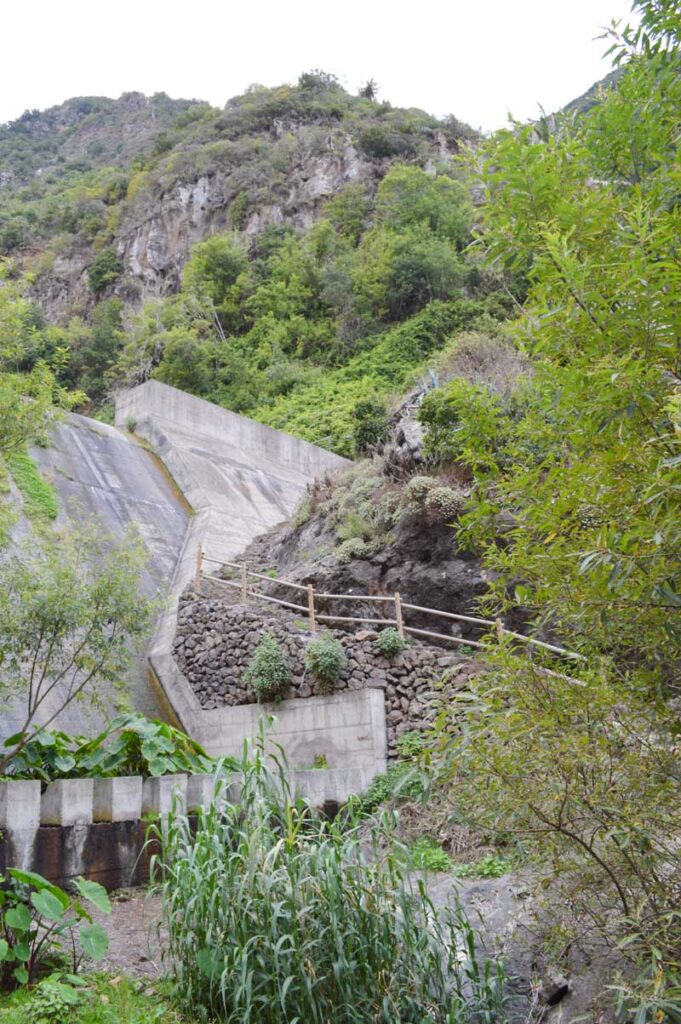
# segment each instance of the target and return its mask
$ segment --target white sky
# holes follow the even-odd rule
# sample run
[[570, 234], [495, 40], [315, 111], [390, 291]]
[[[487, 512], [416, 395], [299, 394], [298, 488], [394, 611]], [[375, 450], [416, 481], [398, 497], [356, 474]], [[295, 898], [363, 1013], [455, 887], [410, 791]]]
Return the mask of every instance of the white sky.
[[0, 67], [0, 123], [16, 118], [27, 108], [45, 108], [77, 95], [119, 96], [123, 91], [166, 92], [172, 97], [203, 98], [218, 106], [253, 82], [269, 85], [296, 81], [300, 72], [318, 67], [336, 74], [352, 92], [371, 76], [379, 83], [379, 97], [401, 106], [417, 106], [437, 115], [452, 114], [486, 131], [503, 125], [509, 111], [522, 120], [536, 115], [539, 103], [550, 112], [579, 95], [610, 69], [602, 56], [607, 44], [594, 38], [613, 17], [630, 19], [631, 0], [337, 0], [333, 3], [311, 0], [124, 0], [96, 3], [91, 0], [4, 0], [1, 19], [3, 43]]

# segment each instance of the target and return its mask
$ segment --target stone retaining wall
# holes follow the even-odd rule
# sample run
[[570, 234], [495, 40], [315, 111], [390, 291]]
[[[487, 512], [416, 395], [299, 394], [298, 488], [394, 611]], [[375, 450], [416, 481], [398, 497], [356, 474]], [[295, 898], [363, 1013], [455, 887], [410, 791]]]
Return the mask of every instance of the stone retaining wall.
[[[281, 643], [291, 668], [292, 685], [285, 699], [308, 698], [315, 694], [314, 682], [304, 665], [304, 654], [311, 635], [303, 623], [292, 616], [268, 615], [261, 606], [235, 603], [228, 597], [199, 596], [188, 590], [181, 596], [174, 645], [174, 655], [179, 667], [205, 710], [256, 703], [254, 696], [245, 683], [243, 675], [261, 637], [269, 632]], [[377, 648], [376, 633], [366, 630], [355, 633], [329, 630], [343, 644], [348, 664], [334, 688], [337, 692], [376, 689], [384, 691], [389, 758], [397, 754], [396, 742], [404, 732], [426, 727], [434, 715], [442, 693], [432, 685], [448, 669], [461, 662], [459, 655], [411, 640], [408, 648], [391, 661], [384, 658]]]

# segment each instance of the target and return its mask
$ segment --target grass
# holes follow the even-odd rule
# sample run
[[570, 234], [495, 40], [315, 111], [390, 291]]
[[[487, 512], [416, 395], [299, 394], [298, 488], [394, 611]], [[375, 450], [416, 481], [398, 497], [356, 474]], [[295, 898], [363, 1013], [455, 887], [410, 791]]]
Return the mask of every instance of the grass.
[[454, 865], [454, 873], [457, 877], [471, 879], [492, 879], [500, 877], [509, 872], [512, 866], [509, 860], [497, 854], [489, 854], [476, 861], [463, 864]]
[[167, 821], [160, 877], [177, 995], [200, 1013], [234, 1024], [274, 1024], [296, 1020], [308, 1024], [396, 1024], [470, 1024], [505, 1020], [500, 1004], [502, 974], [495, 964], [478, 962], [473, 932], [460, 911], [434, 908], [421, 881], [410, 879], [404, 848], [389, 841], [389, 819], [376, 820], [368, 837], [364, 822], [349, 811], [330, 822], [313, 815], [305, 804], [292, 799], [284, 773], [272, 775], [265, 767], [261, 750], [252, 763], [243, 765], [240, 804], [216, 802], [208, 812], [200, 812], [196, 830], [185, 816], [172, 813]]
[[103, 975], [85, 976], [88, 985], [82, 989], [78, 1005], [59, 1014], [55, 1009], [53, 1017], [41, 1017], [40, 985], [31, 992], [23, 989], [8, 995], [0, 995], [0, 1024], [36, 1024], [45, 1020], [52, 1024], [198, 1024], [197, 1018], [184, 1015], [171, 1001], [164, 986], [160, 984], [150, 984], [119, 976]]
[[9, 470], [23, 498], [23, 508], [27, 517], [32, 520], [42, 521], [55, 519], [58, 513], [58, 509], [55, 491], [51, 484], [42, 477], [35, 463], [27, 452], [21, 452], [11, 455], [8, 459]]
[[445, 872], [451, 871], [454, 865], [450, 856], [437, 842], [427, 837], [421, 837], [412, 844], [410, 851], [413, 866], [417, 869], [426, 871]]

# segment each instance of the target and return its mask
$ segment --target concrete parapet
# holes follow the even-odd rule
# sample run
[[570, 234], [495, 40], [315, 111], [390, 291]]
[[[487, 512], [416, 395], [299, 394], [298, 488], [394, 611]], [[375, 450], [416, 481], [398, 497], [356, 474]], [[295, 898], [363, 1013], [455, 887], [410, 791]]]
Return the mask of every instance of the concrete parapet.
[[31, 831], [37, 829], [40, 823], [41, 805], [41, 782], [36, 780], [8, 780], [0, 782], [0, 829], [11, 829], [15, 831]]
[[358, 767], [349, 767], [341, 769], [310, 769], [293, 771], [290, 776], [290, 781], [294, 794], [307, 800], [313, 807], [320, 808], [330, 803], [343, 804], [351, 794], [361, 795], [369, 785], [375, 774]]
[[142, 811], [142, 800], [143, 780], [141, 776], [130, 776], [126, 777], [95, 779], [93, 790], [94, 797], [93, 812], [93, 821], [98, 822], [107, 822], [130, 821], [140, 819]]
[[144, 779], [142, 802], [142, 811], [143, 815], [166, 816], [173, 810], [183, 813], [186, 807], [187, 787], [187, 776], [183, 774], [174, 774]]
[[41, 825], [52, 825], [71, 826], [92, 824], [93, 818], [93, 793], [94, 787], [92, 778], [81, 778], [79, 779], [59, 779], [49, 783], [41, 799], [40, 818]]

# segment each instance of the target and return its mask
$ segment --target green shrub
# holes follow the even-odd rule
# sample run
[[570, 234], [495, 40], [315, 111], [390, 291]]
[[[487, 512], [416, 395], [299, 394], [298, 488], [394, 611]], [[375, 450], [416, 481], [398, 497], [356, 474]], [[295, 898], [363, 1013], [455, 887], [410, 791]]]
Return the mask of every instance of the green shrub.
[[406, 761], [400, 761], [389, 766], [386, 772], [375, 777], [366, 791], [359, 798], [359, 807], [363, 813], [372, 813], [383, 805], [393, 802], [413, 800], [418, 801], [423, 798], [427, 790], [428, 783], [423, 774], [417, 771], [412, 764]]
[[165, 722], [149, 718], [137, 713], [126, 713], [115, 718], [106, 731], [88, 743], [76, 755], [83, 765], [84, 774], [111, 776], [142, 775], [146, 777], [180, 773], [203, 773], [213, 771], [214, 761], [206, 753], [202, 746], [182, 731]]
[[[81, 985], [77, 988], [60, 980], [60, 976], [50, 976], [30, 991], [22, 989], [0, 997], [0, 1020], [5, 1024], [190, 1024], [190, 1019], [169, 1003], [164, 991], [165, 985], [140, 983], [139, 979], [120, 977], [113, 978], [105, 974], [88, 974], [87, 979], [78, 975]], [[192, 1016], [191, 1024], [197, 1024], [196, 1018]]]
[[259, 701], [269, 701], [281, 699], [291, 681], [291, 672], [282, 648], [274, 636], [266, 633], [259, 642], [244, 674], [245, 680]]
[[375, 642], [381, 656], [390, 660], [396, 657], [408, 646], [408, 642], [406, 638], [402, 637], [396, 628], [390, 627], [381, 631], [378, 635]]
[[250, 199], [247, 191], [241, 191], [235, 197], [229, 207], [229, 215], [232, 226], [237, 230], [241, 230], [245, 227], [250, 207]]
[[283, 1021], [332, 1021], [336, 1024], [365, 1024], [369, 1021], [457, 1024], [501, 1020], [501, 970], [475, 962], [475, 937], [460, 911], [434, 909], [424, 886], [409, 879], [407, 851], [392, 841], [388, 819], [381, 820], [367, 837], [366, 826], [350, 813], [330, 821], [313, 816], [305, 802], [293, 800], [284, 771], [272, 776], [258, 751], [254, 762], [244, 764], [240, 803], [227, 802], [199, 812], [198, 829], [184, 815], [170, 814], [164, 832], [163, 863], [153, 863], [162, 891], [169, 955], [174, 966], [174, 986], [179, 997], [202, 1017], [237, 1023], [279, 1024]]
[[71, 985], [65, 984], [57, 978], [50, 977], [41, 982], [33, 992], [30, 1003], [31, 1024], [68, 1024], [73, 1020], [75, 1009], [80, 1001], [79, 991]]
[[435, 841], [427, 837], [421, 837], [411, 845], [410, 852], [413, 865], [416, 869], [427, 871], [442, 872], [450, 871], [453, 866], [453, 861], [447, 852]]
[[352, 537], [342, 542], [336, 550], [336, 557], [339, 564], [344, 565], [355, 559], [363, 559], [369, 557], [373, 550], [372, 546], [360, 538]]
[[70, 735], [58, 730], [39, 729], [30, 735], [16, 734], [5, 741], [4, 748], [17, 751], [7, 761], [4, 770], [7, 776], [18, 779], [38, 779], [46, 783], [58, 778], [109, 777], [133, 775], [152, 776], [185, 772], [190, 774], [211, 771], [214, 763], [197, 742], [167, 723], [134, 713], [126, 713], [115, 718], [107, 729], [93, 739]]
[[430, 521], [441, 523], [448, 523], [458, 518], [464, 510], [465, 499], [457, 490], [447, 486], [436, 486], [428, 493], [425, 503], [425, 508], [427, 516]]
[[397, 740], [396, 745], [399, 756], [403, 759], [412, 759], [417, 757], [422, 751], [424, 747], [424, 734], [418, 730], [409, 730], [401, 735]]
[[341, 642], [329, 634], [323, 634], [310, 640], [307, 646], [305, 654], [305, 665], [317, 681], [317, 692], [321, 694], [330, 693], [345, 667], [347, 659]]
[[355, 406], [354, 415], [353, 442], [356, 454], [360, 454], [384, 440], [388, 433], [390, 421], [385, 402], [376, 398], [367, 398], [359, 401]]
[[511, 868], [510, 862], [501, 856], [493, 854], [489, 854], [476, 861], [463, 864], [458, 864], [454, 866], [454, 872], [458, 877], [465, 878], [470, 878], [491, 879], [500, 877], [509, 872]]
[[124, 267], [113, 248], [107, 248], [98, 253], [88, 268], [88, 277], [91, 290], [98, 295], [111, 285], [115, 284], [123, 272]]
[[452, 487], [443, 485], [434, 477], [423, 475], [416, 475], [410, 479], [404, 489], [400, 505], [402, 514], [414, 515], [418, 514], [423, 515], [429, 523], [448, 523], [459, 517], [464, 509], [465, 499], [461, 493]]

